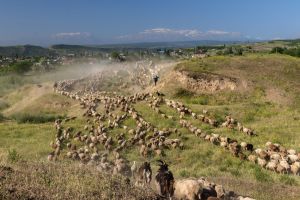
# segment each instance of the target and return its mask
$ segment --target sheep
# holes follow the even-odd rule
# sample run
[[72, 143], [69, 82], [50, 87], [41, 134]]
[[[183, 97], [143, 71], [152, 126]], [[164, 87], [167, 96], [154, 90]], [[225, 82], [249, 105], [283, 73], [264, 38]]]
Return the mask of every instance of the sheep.
[[291, 167], [291, 172], [295, 175], [300, 175], [300, 162], [296, 162], [292, 164]]
[[290, 166], [286, 160], [281, 160], [279, 163], [279, 165], [283, 167], [283, 168], [282, 172], [287, 173], [291, 172], [290, 171]]
[[258, 165], [264, 168], [266, 166], [267, 162], [265, 159], [258, 157], [257, 160]]
[[263, 159], [268, 159], [269, 157], [268, 153], [266, 151], [262, 150], [258, 153], [258, 156]]
[[249, 161], [255, 163], [256, 163], [257, 157], [254, 155], [249, 155], [248, 158]]
[[298, 155], [292, 154], [288, 155], [287, 156], [288, 160], [291, 164], [292, 163], [299, 161], [299, 159]]
[[287, 153], [290, 155], [296, 155], [296, 151], [294, 149], [290, 149], [286, 151], [288, 152]]
[[245, 142], [241, 142], [241, 144], [240, 144], [243, 149], [251, 152], [253, 151], [253, 145]]
[[174, 197], [179, 200], [196, 200], [201, 199], [201, 195], [203, 190], [202, 186], [197, 180], [193, 179], [186, 179], [182, 180], [176, 180], [174, 184], [175, 191], [174, 193]]
[[53, 152], [51, 152], [48, 156], [48, 158], [47, 156], [48, 161], [55, 161], [56, 159], [55, 153]]
[[270, 159], [275, 160], [280, 160], [281, 156], [279, 154], [275, 153], [274, 153], [270, 155]]
[[225, 196], [225, 190], [222, 185], [216, 185], [214, 188], [217, 194], [217, 197], [220, 198], [224, 198]]
[[266, 165], [266, 169], [273, 170], [271, 171], [276, 171], [277, 163], [277, 161], [276, 160], [273, 160], [269, 161]]

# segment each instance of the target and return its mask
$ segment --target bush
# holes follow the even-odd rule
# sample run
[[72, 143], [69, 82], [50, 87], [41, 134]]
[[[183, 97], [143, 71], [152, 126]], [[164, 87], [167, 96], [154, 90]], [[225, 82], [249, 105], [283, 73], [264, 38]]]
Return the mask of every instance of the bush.
[[271, 51], [270, 53], [275, 53], [284, 54], [296, 57], [300, 57], [300, 49], [299, 47], [295, 48], [286, 48], [278, 47], [274, 47]]
[[4, 115], [1, 113], [0, 114], [0, 122], [4, 121], [5, 119]]
[[194, 95], [194, 93], [193, 92], [183, 88], [179, 88], [177, 89], [176, 90], [174, 96], [177, 97], [190, 97]]
[[14, 119], [19, 123], [40, 123], [53, 122], [58, 118], [63, 118], [62, 116], [50, 115], [33, 115], [25, 113], [26, 114], [16, 114], [11, 117]]
[[25, 73], [31, 70], [32, 62], [26, 61], [22, 61], [24, 62], [19, 62], [11, 65], [10, 68], [12, 72], [17, 72], [15, 73], [21, 74]]
[[283, 54], [286, 49], [287, 48], [278, 47], [274, 47], [273, 49], [272, 47], [271, 53], [278, 53]]
[[31, 70], [31, 68], [33, 64], [32, 62], [28, 61], [22, 61], [20, 62], [15, 62], [11, 64], [8, 66], [0, 68], [0, 75], [5, 75], [13, 73], [19, 74], [21, 75]]

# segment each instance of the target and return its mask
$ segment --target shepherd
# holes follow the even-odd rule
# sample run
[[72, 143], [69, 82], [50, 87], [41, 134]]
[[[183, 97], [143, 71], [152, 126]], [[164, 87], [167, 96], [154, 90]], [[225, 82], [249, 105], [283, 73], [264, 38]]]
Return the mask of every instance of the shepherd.
[[159, 77], [156, 73], [153, 77], [154, 83], [156, 87], [157, 82], [159, 78]]

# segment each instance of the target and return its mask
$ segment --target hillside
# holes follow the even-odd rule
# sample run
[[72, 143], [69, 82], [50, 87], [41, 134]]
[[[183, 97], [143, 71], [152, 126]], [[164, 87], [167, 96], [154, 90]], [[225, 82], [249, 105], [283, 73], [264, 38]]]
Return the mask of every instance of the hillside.
[[[228, 137], [240, 143], [252, 144], [254, 149], [265, 149], [268, 141], [276, 143], [287, 150], [294, 149], [298, 154], [300, 150], [300, 59], [291, 56], [272, 54], [249, 54], [242, 56], [215, 56], [198, 59], [183, 60], [177, 63], [164, 63], [153, 65], [147, 61], [134, 65], [132, 63], [122, 64], [89, 76], [76, 79], [58, 81], [54, 92], [52, 87], [53, 83], [29, 84], [5, 95], [1, 99], [9, 104], [1, 110], [6, 119], [0, 123], [0, 161], [20, 171], [18, 164], [10, 163], [14, 156], [8, 151], [14, 149], [17, 153], [17, 160], [49, 164], [46, 157], [56, 150], [50, 147], [49, 142], [57, 140], [57, 132], [53, 126], [54, 118], [68, 119], [62, 122], [63, 131], [71, 126], [70, 137], [64, 137], [57, 161], [49, 165], [49, 177], [56, 182], [56, 176], [65, 170], [53, 172], [53, 166], [66, 166], [68, 170], [68, 164], [96, 169], [100, 165], [91, 163], [85, 166], [86, 160], [68, 158], [73, 151], [67, 148], [68, 143], [76, 145], [78, 149], [88, 149], [87, 156], [97, 151], [101, 158], [108, 151], [108, 163], [116, 162], [114, 151], [126, 140], [126, 144], [118, 153], [132, 165], [133, 161], [140, 163], [150, 160], [153, 173], [157, 171], [155, 160], [162, 159], [170, 164], [169, 168], [174, 173], [175, 179], [206, 177], [210, 181], [223, 185], [227, 192], [231, 190], [237, 194], [258, 199], [300, 199], [300, 177], [291, 173], [277, 173], [260, 166], [256, 160], [255, 164], [248, 159], [248, 155], [256, 155], [255, 151], [243, 150], [235, 155], [231, 148], [221, 146], [220, 138]], [[106, 129], [105, 133], [112, 138], [113, 142], [107, 151], [107, 146], [100, 142], [92, 145], [88, 140], [82, 142], [80, 138], [94, 136], [97, 127], [102, 124]], [[165, 144], [160, 150], [152, 149], [151, 139], [157, 137], [155, 129], [173, 144]], [[230, 128], [222, 125], [226, 120], [225, 116], [230, 116], [245, 127], [254, 131], [253, 135], [238, 130], [237, 124]], [[147, 136], [136, 142], [132, 130], [143, 129]], [[77, 181], [74, 187], [66, 184], [71, 196], [76, 195], [73, 188], [80, 188], [85, 191], [94, 191], [94, 187], [89, 189], [80, 187]], [[152, 84], [151, 75], [152, 70], [157, 70], [160, 77], [157, 87]], [[70, 169], [70, 174], [63, 178], [61, 184], [69, 183], [75, 179], [74, 171]], [[141, 154], [141, 142], [151, 144], [145, 158]], [[126, 110], [120, 102], [126, 102], [132, 111]], [[50, 187], [49, 191], [58, 192], [57, 187]], [[125, 118], [119, 121], [117, 117], [126, 114]], [[186, 107], [187, 111], [182, 111], [181, 103]], [[25, 176], [36, 176], [25, 171]], [[165, 95], [157, 97], [157, 91]], [[75, 136], [79, 131], [83, 132], [81, 136]], [[36, 195], [38, 191], [28, 189]], [[39, 182], [38, 188], [45, 186]], [[111, 125], [118, 120], [117, 125]]]
[[42, 56], [46, 56], [53, 55], [56, 53], [46, 48], [41, 47], [39, 46], [25, 45], [23, 46], [16, 46], [0, 47], [0, 54], [1, 56], [16, 57], [14, 56], [25, 57]]

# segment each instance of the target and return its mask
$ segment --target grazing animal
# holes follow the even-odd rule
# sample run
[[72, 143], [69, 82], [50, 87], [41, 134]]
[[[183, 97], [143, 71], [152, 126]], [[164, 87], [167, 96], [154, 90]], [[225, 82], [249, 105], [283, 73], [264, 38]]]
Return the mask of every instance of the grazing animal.
[[152, 170], [149, 162], [145, 162], [138, 168], [136, 177], [137, 181], [136, 179], [136, 185], [146, 186], [144, 185], [149, 184], [150, 184], [150, 183], [152, 179]]
[[174, 188], [175, 188], [174, 197], [179, 200], [196, 200], [201, 199], [201, 196], [203, 189], [202, 185], [196, 180], [194, 179], [183, 179], [185, 180], [181, 180], [175, 181]]
[[168, 166], [164, 161], [158, 160], [157, 163], [158, 161], [159, 168], [157, 173], [155, 177], [155, 181], [158, 189], [159, 195], [160, 195], [166, 198], [170, 199], [173, 197], [174, 191], [174, 179], [173, 175], [171, 171], [169, 171]]
[[131, 167], [131, 173], [132, 177], [135, 177], [137, 170], [136, 161], [133, 161], [133, 165]]

